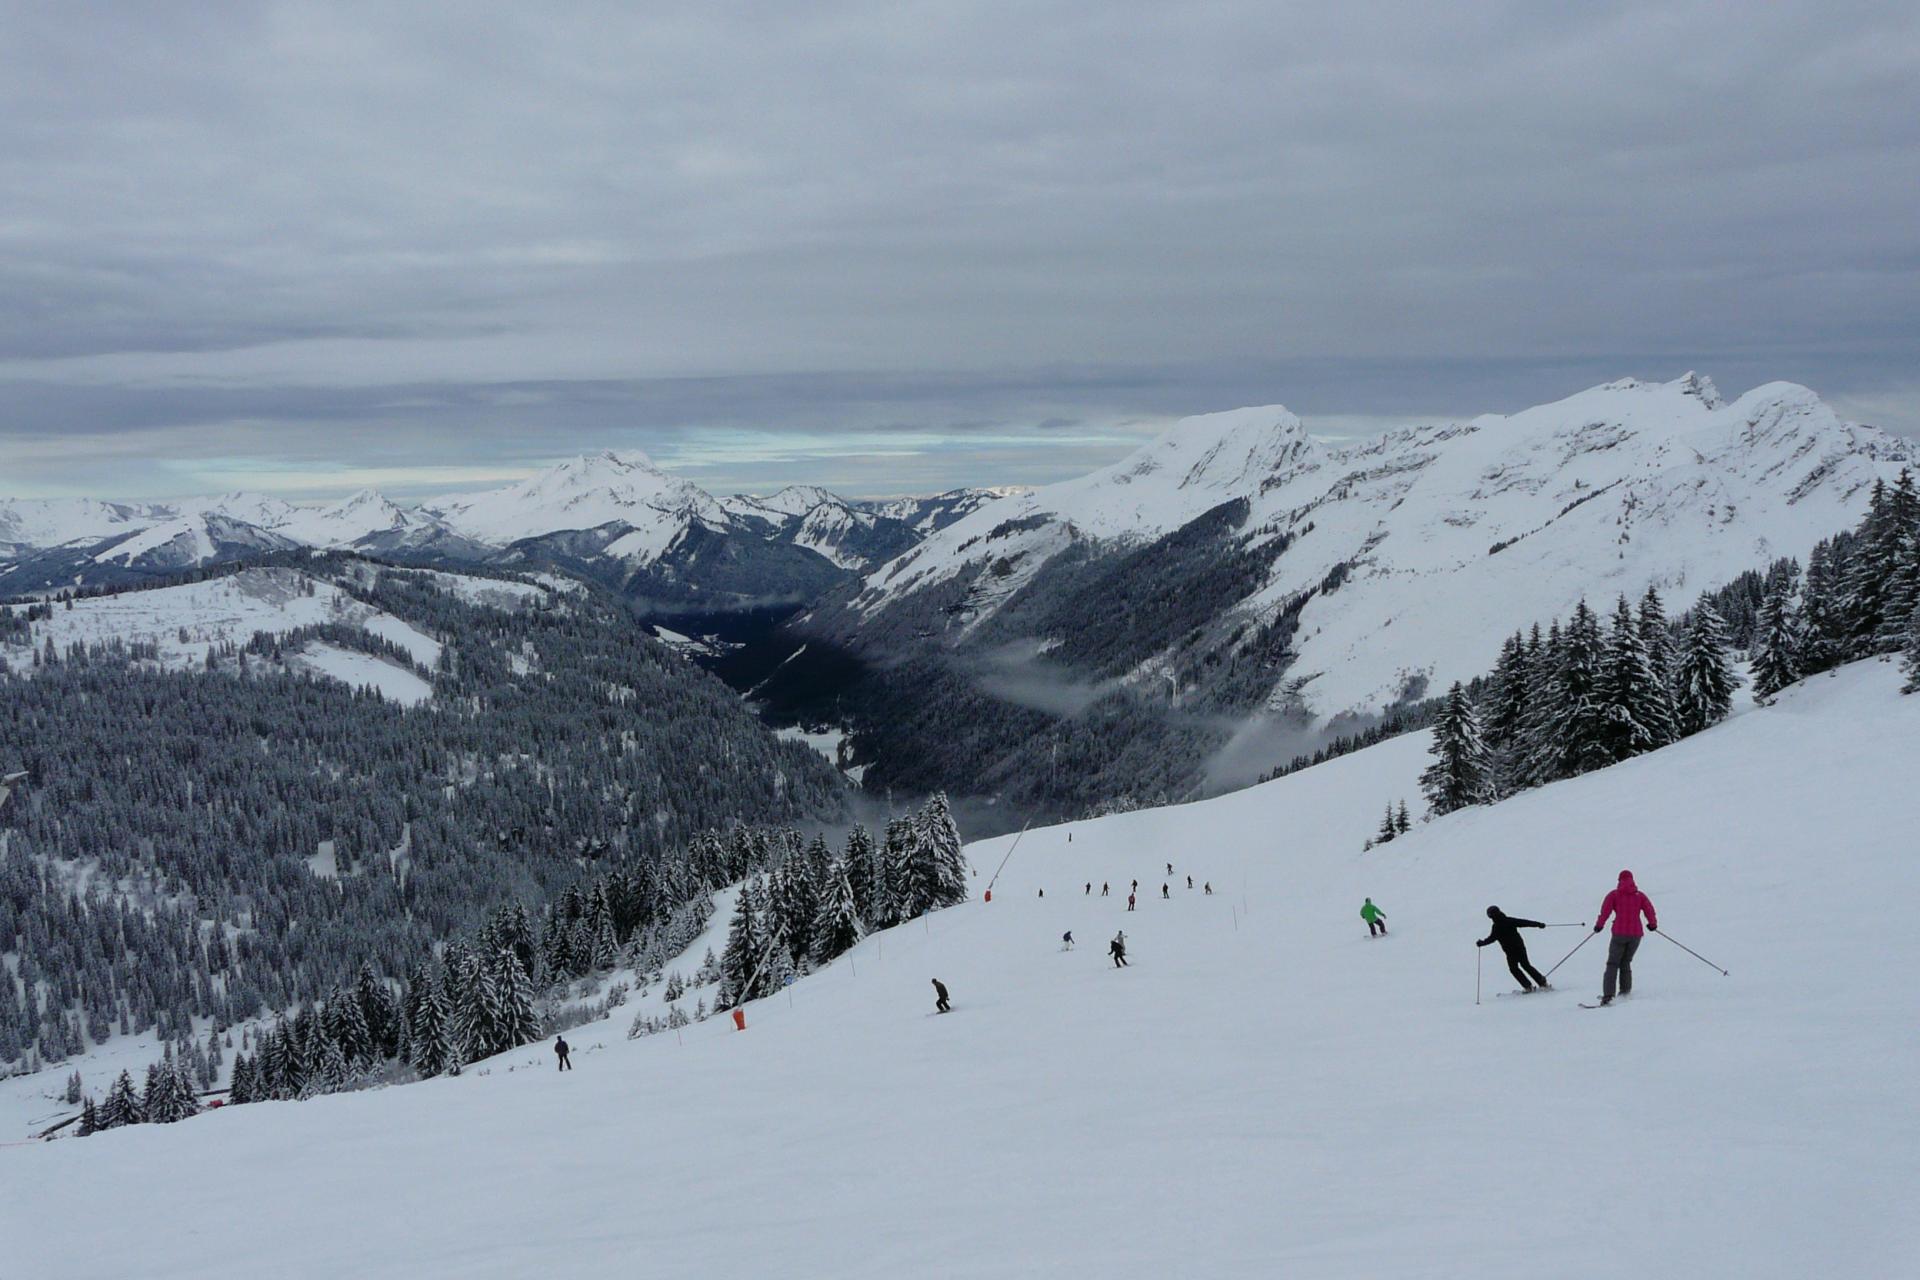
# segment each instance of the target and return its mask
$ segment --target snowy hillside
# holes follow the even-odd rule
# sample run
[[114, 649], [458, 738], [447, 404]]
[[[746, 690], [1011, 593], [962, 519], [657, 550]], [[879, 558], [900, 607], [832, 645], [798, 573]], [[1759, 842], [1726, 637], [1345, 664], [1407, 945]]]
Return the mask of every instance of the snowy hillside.
[[1487, 669], [1502, 637], [1516, 627], [1567, 612], [1580, 597], [1635, 596], [1651, 584], [1681, 601], [1778, 556], [1797, 555], [1858, 517], [1875, 476], [1891, 478], [1910, 457], [1907, 445], [1877, 430], [1843, 422], [1808, 389], [1776, 382], [1724, 403], [1708, 380], [1691, 375], [1670, 384], [1619, 381], [1519, 414], [1404, 430], [1356, 443], [1324, 444], [1284, 408], [1247, 409], [1189, 419], [1124, 460], [1086, 477], [1011, 497], [951, 525], [875, 572], [843, 613], [822, 618], [845, 641], [877, 633], [896, 651], [901, 637], [933, 631], [939, 644], [1059, 644], [1082, 615], [1060, 606], [1095, 565], [1162, 541], [1211, 512], [1217, 561], [1240, 556], [1257, 577], [1219, 598], [1187, 598], [1182, 643], [1121, 652], [1131, 665], [1119, 673], [1157, 686], [1168, 672], [1189, 684], [1232, 657], [1252, 656], [1276, 626], [1291, 658], [1269, 683], [1269, 705], [1295, 704], [1322, 717], [1378, 709]]
[[[1920, 869], [1891, 835], [1920, 825], [1920, 698], [1900, 698], [1891, 665], [1850, 666], [1660, 753], [1417, 828], [1392, 846], [1359, 852], [1382, 801], [1413, 794], [1425, 743], [1415, 734], [1223, 799], [995, 839], [969, 849], [982, 887], [1012, 849], [989, 905], [978, 900], [875, 937], [786, 995], [749, 1006], [744, 1034], [719, 1019], [630, 1043], [617, 1022], [571, 1032], [579, 1069], [561, 1076], [538, 1044], [446, 1081], [299, 1103], [256, 1104], [188, 1121], [0, 1151], [11, 1193], [0, 1205], [11, 1266], [41, 1277], [234, 1275], [505, 1276], [697, 1275], [1501, 1276], [1892, 1276], [1910, 1272], [1920, 1230], [1900, 1207], [1920, 1173], [1920, 1121], [1904, 1096], [1919, 1064], [1908, 1022], [1887, 1006], [1886, 981], [1920, 961], [1910, 930], [1877, 928], [1869, 971], [1830, 934], [1834, 923], [1899, 920], [1920, 889]], [[1576, 947], [1620, 867], [1632, 867], [1666, 930], [1732, 971], [1726, 978], [1659, 936], [1642, 946], [1634, 995], [1606, 1011], [1575, 1007], [1598, 988], [1602, 941], [1583, 946], [1554, 976], [1557, 992], [1511, 1000], [1497, 958], [1474, 950], [1488, 904], [1570, 927], [1529, 933], [1540, 968]], [[1393, 930], [1371, 942], [1356, 912], [1370, 894]], [[1102, 952], [1116, 928], [1127, 930], [1131, 968], [1115, 972]], [[930, 1018], [934, 976], [952, 989], [955, 1015]]]

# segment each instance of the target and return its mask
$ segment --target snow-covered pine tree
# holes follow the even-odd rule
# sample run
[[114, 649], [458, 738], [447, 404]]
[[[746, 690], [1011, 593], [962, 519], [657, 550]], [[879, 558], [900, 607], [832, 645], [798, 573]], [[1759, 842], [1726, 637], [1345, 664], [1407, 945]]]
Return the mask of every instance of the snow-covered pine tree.
[[329, 1040], [325, 1045], [317, 1069], [310, 1078], [308, 1087], [303, 1093], [303, 1097], [335, 1093], [345, 1090], [354, 1078], [355, 1071], [341, 1045], [338, 1041]]
[[1760, 610], [1752, 660], [1755, 696], [1764, 702], [1800, 678], [1799, 653], [1800, 641], [1798, 619], [1792, 600], [1790, 580], [1782, 578], [1769, 589]]
[[853, 894], [855, 909], [862, 921], [873, 921], [876, 852], [872, 835], [863, 824], [855, 824], [848, 834], [841, 860]]
[[1847, 646], [1847, 639], [1841, 578], [1834, 566], [1834, 544], [1832, 539], [1823, 539], [1810, 551], [1802, 593], [1801, 622], [1801, 661], [1804, 672], [1810, 673], [1825, 670], [1840, 662]]
[[106, 1129], [144, 1122], [143, 1108], [130, 1073], [124, 1069], [110, 1088], [99, 1113], [99, 1128]]
[[725, 1008], [751, 1000], [750, 984], [765, 948], [756, 879], [750, 878], [739, 889], [725, 945], [719, 960], [720, 985], [715, 1008]]
[[[397, 1000], [388, 984], [377, 975], [371, 963], [363, 961], [357, 973], [353, 994], [368, 1032], [370, 1049], [373, 1057], [382, 1060], [395, 1056], [399, 1052], [403, 1029], [403, 1021]], [[520, 924], [525, 929], [525, 914], [520, 912]]]
[[1395, 827], [1396, 835], [1403, 835], [1409, 832], [1412, 827], [1409, 810], [1406, 802], [1403, 798], [1398, 805], [1395, 816]]
[[1493, 797], [1491, 766], [1477, 713], [1461, 682], [1454, 682], [1433, 727], [1429, 754], [1434, 758], [1419, 780], [1432, 813], [1437, 817], [1471, 805], [1489, 802]]
[[814, 961], [824, 965], [856, 945], [861, 938], [861, 928], [848, 869], [844, 861], [836, 859], [828, 868], [812, 932]]
[[945, 791], [935, 793], [921, 810], [916, 826], [918, 852], [926, 867], [927, 899], [922, 910], [937, 909], [965, 902], [969, 896], [968, 879], [969, 868], [964, 856], [962, 840]]
[[1678, 661], [1677, 645], [1661, 597], [1651, 584], [1642, 597], [1638, 609], [1638, 631], [1654, 680], [1649, 696], [1647, 714], [1652, 718], [1661, 747], [1676, 740], [1679, 736], [1673, 701], [1673, 690]]
[[1615, 737], [1603, 690], [1606, 661], [1606, 646], [1597, 616], [1583, 599], [1577, 605], [1562, 635], [1562, 651], [1553, 703], [1553, 718], [1559, 722], [1560, 754], [1558, 777], [1572, 777], [1609, 764], [1616, 758], [1612, 747]]
[[349, 1065], [357, 1067], [371, 1063], [374, 1059], [374, 1042], [359, 1003], [354, 994], [336, 988], [326, 999], [323, 1016], [328, 1038], [339, 1047]]
[[407, 1037], [411, 1064], [421, 1076], [431, 1076], [462, 1065], [454, 1036], [453, 1021], [445, 990], [438, 972], [426, 966], [414, 983], [411, 1019]]
[[517, 954], [510, 948], [496, 953], [492, 976], [499, 1003], [495, 1028], [495, 1052], [503, 1052], [541, 1038], [541, 1024], [536, 1012], [531, 981]]
[[1642, 640], [1642, 631], [1624, 594], [1618, 599], [1604, 655], [1600, 694], [1606, 717], [1608, 757], [1613, 761], [1624, 760], [1662, 746], [1673, 739], [1672, 718], [1664, 685], [1656, 674]]
[[1508, 754], [1509, 774], [1503, 781], [1503, 791], [1508, 794], [1556, 780], [1560, 776], [1563, 750], [1555, 717], [1559, 693], [1559, 670], [1563, 646], [1559, 623], [1556, 619], [1543, 639], [1536, 623], [1528, 642], [1527, 711], [1520, 737]]
[[251, 1060], [244, 1052], [235, 1055], [231, 1076], [229, 1081], [227, 1101], [229, 1105], [242, 1105], [253, 1101], [253, 1069]]
[[1491, 759], [1501, 757], [1520, 740], [1526, 723], [1529, 688], [1527, 643], [1521, 632], [1516, 632], [1503, 643], [1492, 677], [1483, 737]]
[[913, 857], [914, 849], [913, 826], [911, 819], [902, 816], [889, 819], [876, 862], [875, 916], [872, 922], [876, 929], [888, 927], [913, 917], [918, 912], [913, 883]]
[[1675, 710], [1677, 731], [1684, 736], [1699, 732], [1723, 719], [1730, 710], [1732, 695], [1739, 682], [1730, 662], [1725, 624], [1711, 604], [1703, 601], [1693, 612], [1684, 636], [1675, 681]]
[[1383, 844], [1391, 841], [1396, 838], [1397, 832], [1393, 803], [1388, 801], [1381, 824], [1376, 833], [1374, 838], [1375, 844]]
[[[1842, 590], [1842, 600], [1847, 646], [1844, 659], [1863, 657], [1877, 651], [1876, 646], [1885, 617], [1886, 593], [1898, 567], [1904, 538], [1891, 496], [1884, 482], [1876, 479], [1870, 498], [1869, 507], [1859, 526]], [[1756, 665], [1756, 694], [1760, 693], [1761, 683]]]
[[98, 1131], [101, 1125], [98, 1111], [91, 1097], [85, 1097], [82, 1102], [81, 1116], [77, 1128], [77, 1136], [89, 1136]]

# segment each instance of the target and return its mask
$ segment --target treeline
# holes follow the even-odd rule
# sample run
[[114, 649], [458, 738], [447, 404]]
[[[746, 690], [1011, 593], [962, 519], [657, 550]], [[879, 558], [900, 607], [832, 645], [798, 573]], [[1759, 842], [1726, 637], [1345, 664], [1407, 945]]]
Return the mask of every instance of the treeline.
[[[738, 816], [752, 822], [837, 821], [846, 784], [805, 745], [776, 741], [724, 686], [642, 635], [614, 602], [583, 592], [532, 609], [465, 602], [424, 574], [387, 570], [344, 555], [305, 558], [360, 600], [434, 637], [444, 646], [430, 701], [410, 708], [278, 665], [272, 638], [244, 638], [208, 673], [161, 673], [118, 642], [72, 651], [21, 675], [0, 675], [0, 772], [30, 773], [0, 816], [0, 954], [12, 961], [0, 986], [0, 1070], [57, 1062], [113, 1035], [152, 1030], [174, 1043], [200, 1020], [227, 1026], [269, 1009], [320, 1003], [367, 958], [383, 973], [402, 973], [429, 945], [474, 929], [502, 901], [539, 902], [615, 863], [652, 882], [676, 874], [673, 851]], [[385, 640], [326, 628], [312, 637], [398, 658]]]
[[1659, 594], [1650, 588], [1636, 610], [1622, 597], [1605, 625], [1583, 600], [1563, 627], [1559, 620], [1507, 639], [1491, 674], [1451, 689], [1435, 717], [1431, 763], [1420, 782], [1434, 816], [1621, 762], [1709, 727], [1727, 715], [1738, 680], [1731, 656], [1734, 641], [1720, 608], [1742, 606], [1756, 696], [1763, 702], [1803, 677], [1875, 655], [1904, 654], [1911, 693], [1920, 683], [1920, 505], [1910, 473], [1903, 471], [1894, 485], [1877, 483], [1859, 528], [1822, 541], [1811, 551], [1804, 575], [1796, 561], [1783, 560], [1704, 597], [1677, 626], [1668, 623]]

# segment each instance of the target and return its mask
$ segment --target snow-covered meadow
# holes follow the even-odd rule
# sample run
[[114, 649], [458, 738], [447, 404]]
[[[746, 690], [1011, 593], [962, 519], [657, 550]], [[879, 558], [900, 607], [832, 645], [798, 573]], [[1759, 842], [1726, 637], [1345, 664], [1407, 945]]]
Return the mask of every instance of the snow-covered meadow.
[[[0, 1228], [10, 1273], [48, 1277], [259, 1275], [1154, 1276], [1890, 1276], [1910, 1273], [1920, 1236], [1907, 1204], [1920, 1180], [1920, 1117], [1907, 1100], [1918, 1066], [1909, 1002], [1889, 999], [1920, 954], [1908, 929], [1920, 873], [1904, 835], [1920, 826], [1920, 698], [1900, 698], [1891, 665], [1846, 667], [1657, 754], [1422, 826], [1392, 845], [1360, 851], [1386, 800], [1415, 796], [1424, 735], [1403, 738], [1220, 800], [1029, 832], [970, 847], [982, 890], [1005, 858], [990, 904], [979, 899], [875, 937], [784, 995], [749, 1006], [744, 1034], [720, 1019], [632, 1042], [629, 1009], [571, 1032], [579, 1069], [559, 1076], [544, 1044], [505, 1055], [450, 1081], [270, 1105], [0, 1152]], [[1487, 904], [1569, 926], [1528, 936], [1542, 969], [1586, 938], [1601, 895], [1631, 866], [1671, 934], [1732, 971], [1726, 978], [1659, 936], [1642, 946], [1633, 997], [1606, 1011], [1577, 1008], [1598, 989], [1604, 942], [1587, 944], [1553, 976], [1558, 992], [1513, 999], [1497, 956], [1475, 951]], [[1386, 911], [1392, 934], [1372, 942], [1356, 914], [1368, 894]], [[1103, 951], [1124, 927], [1133, 967], [1115, 972]], [[955, 1015], [931, 1017], [933, 977], [952, 989]]]

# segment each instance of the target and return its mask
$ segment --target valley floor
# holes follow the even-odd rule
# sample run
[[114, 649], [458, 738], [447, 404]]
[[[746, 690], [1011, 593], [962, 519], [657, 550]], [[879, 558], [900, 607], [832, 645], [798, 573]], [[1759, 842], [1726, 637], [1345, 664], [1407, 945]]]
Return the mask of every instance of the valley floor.
[[[1778, 1277], [1912, 1275], [1919, 1253], [1920, 1122], [1911, 984], [1920, 942], [1910, 925], [1920, 880], [1920, 697], [1900, 698], [1891, 665], [1846, 668], [1675, 747], [1495, 806], [1456, 814], [1366, 854], [1359, 848], [1388, 800], [1416, 800], [1426, 736], [1416, 734], [1224, 799], [1027, 833], [992, 895], [886, 933], [749, 1014], [745, 1034], [719, 1020], [629, 1043], [624, 1016], [570, 1033], [579, 1069], [560, 1076], [545, 1045], [501, 1057], [453, 1081], [219, 1112], [185, 1123], [0, 1150], [0, 1273], [25, 1276], [799, 1276]], [[1726, 978], [1658, 936], [1645, 940], [1631, 999], [1594, 1012], [1605, 940], [1574, 954], [1549, 994], [1514, 1000], [1496, 949], [1475, 953], [1487, 907], [1578, 926], [1528, 934], [1542, 969], [1580, 942], [1620, 868], [1631, 866], [1671, 933], [1732, 971]], [[1392, 934], [1370, 941], [1357, 913], [1365, 894], [1386, 910]], [[983, 888], [1012, 838], [969, 848]], [[1112, 969], [1105, 942], [1124, 927], [1133, 967]], [[954, 1015], [931, 1017], [933, 977], [952, 989]]]

